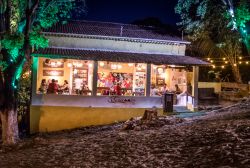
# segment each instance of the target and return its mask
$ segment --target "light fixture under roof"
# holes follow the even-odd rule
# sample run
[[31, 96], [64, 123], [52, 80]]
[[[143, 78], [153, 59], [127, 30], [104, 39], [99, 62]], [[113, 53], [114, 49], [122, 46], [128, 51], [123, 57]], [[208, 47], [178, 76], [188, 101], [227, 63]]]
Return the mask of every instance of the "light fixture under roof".
[[163, 68], [158, 68], [158, 72], [159, 74], [163, 73]]
[[99, 65], [102, 67], [105, 65], [104, 62], [100, 62]]
[[92, 68], [94, 66], [92, 65], [94, 64], [90, 63], [88, 64], [89, 68]]
[[72, 67], [72, 63], [68, 63], [67, 65], [69, 68]]
[[117, 65], [117, 68], [120, 69], [122, 68], [122, 65], [118, 64], [120, 65]]
[[131, 67], [135, 64], [132, 63], [128, 63], [128, 66]]
[[55, 66], [57, 64], [55, 62], [51, 62], [51, 66]]
[[83, 63], [79, 62], [81, 63], [77, 63], [77, 67], [82, 67], [83, 65]]
[[61, 67], [62, 63], [61, 61], [57, 61], [56, 63], [59, 67], [60, 65]]
[[117, 64], [111, 64], [111, 69], [117, 69]]

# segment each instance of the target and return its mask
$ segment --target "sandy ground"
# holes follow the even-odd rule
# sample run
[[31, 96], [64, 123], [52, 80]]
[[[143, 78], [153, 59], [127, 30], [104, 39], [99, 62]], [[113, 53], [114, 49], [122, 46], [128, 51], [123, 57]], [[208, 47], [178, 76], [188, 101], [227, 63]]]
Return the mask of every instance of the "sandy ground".
[[28, 168], [45, 167], [87, 167], [95, 168], [130, 167], [145, 167], [149, 168], [160, 167], [166, 168], [185, 167], [189, 168], [198, 167], [204, 167], [212, 168], [219, 167], [223, 168], [234, 167], [244, 168], [250, 166], [250, 110], [245, 110], [234, 112], [230, 111], [228, 112], [212, 113], [209, 115], [194, 119], [190, 119], [178, 124], [170, 124], [158, 127], [152, 127], [145, 130], [135, 131], [121, 131], [122, 124], [118, 124], [109, 126], [84, 128], [70, 131], [66, 131], [47, 134], [39, 134], [27, 139], [22, 140], [18, 145], [9, 147], [4, 146], [0, 146], [0, 168], [11, 167], [9, 168], [22, 167]]
[[84, 128], [71, 131], [66, 131], [47, 134], [40, 134], [24, 140], [15, 146], [8, 147], [4, 146], [0, 146], [0, 168], [8, 167], [12, 168], [19, 167], [78, 167], [86, 167], [101, 168], [106, 167], [110, 168], [115, 167], [188, 167], [207, 167], [211, 168], [220, 167], [240, 167], [238, 168], [250, 167], [250, 112], [246, 110], [237, 112], [221, 113], [205, 116], [200, 119], [188, 120], [178, 124], [171, 124], [158, 127], [151, 127], [144, 130], [136, 131], [121, 131], [122, 124], [118, 124], [111, 126]]

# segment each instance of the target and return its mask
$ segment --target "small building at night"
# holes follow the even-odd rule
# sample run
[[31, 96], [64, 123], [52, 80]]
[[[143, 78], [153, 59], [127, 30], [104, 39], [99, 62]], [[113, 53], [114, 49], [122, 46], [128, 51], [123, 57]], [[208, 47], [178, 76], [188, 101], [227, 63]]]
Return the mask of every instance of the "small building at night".
[[161, 114], [163, 114], [162, 96], [166, 91], [176, 93], [174, 107], [181, 106], [193, 110], [197, 109], [198, 93], [198, 80], [199, 66], [207, 65], [207, 62], [185, 55], [186, 46], [191, 43], [178, 37], [172, 36], [152, 27], [147, 27], [123, 24], [86, 21], [73, 21], [66, 24], [59, 24], [50, 29], [46, 30], [44, 33], [49, 40], [49, 48], [37, 50], [33, 54], [32, 99], [30, 111], [30, 127], [31, 133], [38, 132], [47, 132], [93, 125], [102, 125], [126, 120], [132, 117], [140, 116], [144, 113], [145, 109], [156, 107]]

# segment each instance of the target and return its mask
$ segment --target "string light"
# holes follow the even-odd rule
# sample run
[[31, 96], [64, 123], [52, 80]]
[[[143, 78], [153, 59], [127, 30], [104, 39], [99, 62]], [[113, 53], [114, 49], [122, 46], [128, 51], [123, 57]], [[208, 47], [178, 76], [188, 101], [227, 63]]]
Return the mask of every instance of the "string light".
[[226, 60], [225, 56], [223, 59], [224, 60]]
[[207, 58], [208, 62], [210, 59], [211, 58]]
[[215, 61], [212, 60], [209, 62], [213, 63]]
[[[244, 65], [250, 65], [250, 61], [240, 61], [235, 63], [231, 66], [237, 67], [235, 66], [240, 65], [246, 64]], [[225, 69], [226, 65], [220, 65], [222, 64], [217, 65], [213, 64], [211, 66], [213, 69], [217, 67], [219, 67], [223, 69]], [[228, 61], [223, 62], [226, 64], [228, 64]]]
[[243, 57], [239, 57], [240, 61], [242, 58]]

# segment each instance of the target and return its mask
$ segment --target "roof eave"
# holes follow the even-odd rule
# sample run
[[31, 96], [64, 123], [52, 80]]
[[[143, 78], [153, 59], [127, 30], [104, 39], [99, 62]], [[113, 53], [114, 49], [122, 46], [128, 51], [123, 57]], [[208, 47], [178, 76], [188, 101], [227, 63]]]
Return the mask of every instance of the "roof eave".
[[[49, 57], [49, 58], [53, 57], [57, 59], [61, 58], [72, 59], [77, 59], [81, 60], [81, 56], [77, 56], [79, 58], [75, 58], [77, 57], [73, 55], [67, 54], [68, 55], [52, 54], [46, 54], [32, 53], [31, 55], [35, 57], [43, 56], [44, 57]], [[210, 66], [211, 64], [207, 62], [203, 61], [199, 64], [195, 64], [181, 63], [176, 63], [173, 65], [186, 66]], [[129, 63], [131, 62], [132, 63], [146, 63], [158, 65], [162, 65], [162, 63], [145, 62], [139, 62], [141, 61], [136, 62], [132, 61], [125, 61]], [[98, 61], [98, 60], [96, 59], [92, 58], [94, 59], [85, 59], [88, 60]], [[168, 65], [172, 65], [172, 63], [168, 63], [170, 64], [165, 64]], [[99, 60], [99, 61], [105, 61], [103, 60]], [[116, 62], [115, 60], [114, 62]]]
[[94, 35], [80, 34], [68, 33], [64, 33], [46, 32], [42, 32], [46, 35], [62, 36], [71, 37], [85, 38], [98, 39], [107, 39], [112, 40], [129, 41], [149, 43], [152, 43], [169, 44], [169, 43], [178, 45], [179, 44], [191, 44], [191, 42], [186, 41], [168, 40], [149, 39], [145, 38], [136, 38], [128, 37], [110, 36]]

